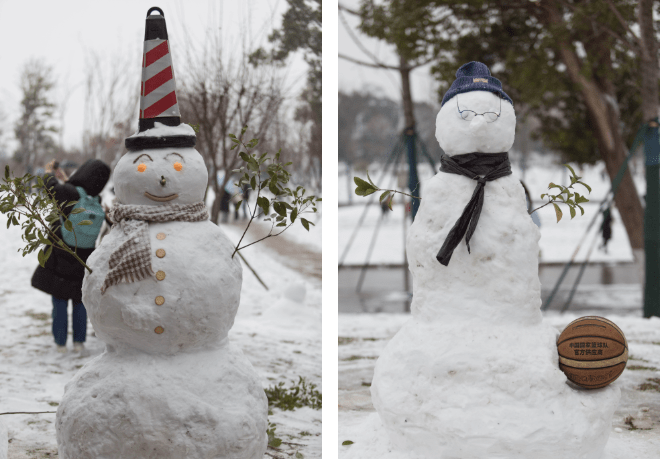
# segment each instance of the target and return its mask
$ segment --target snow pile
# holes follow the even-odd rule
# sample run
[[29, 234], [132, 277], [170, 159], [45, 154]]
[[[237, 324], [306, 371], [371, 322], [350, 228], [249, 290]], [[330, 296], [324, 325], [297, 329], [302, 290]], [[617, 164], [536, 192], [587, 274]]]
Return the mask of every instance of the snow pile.
[[[440, 265], [435, 256], [475, 189], [475, 181], [459, 175], [440, 173], [426, 184], [426, 194], [407, 240], [408, 260], [414, 279], [413, 316], [388, 344], [377, 362], [371, 388], [373, 404], [381, 419], [372, 419], [364, 431], [380, 433], [352, 448], [347, 457], [356, 458], [374, 457], [374, 442], [384, 433], [380, 427], [381, 420], [387, 436], [402, 458], [480, 459], [485, 458], [527, 459], [554, 459], [558, 458], [599, 459], [608, 439], [613, 414], [621, 396], [617, 385], [587, 392], [569, 387], [565, 376], [558, 368], [556, 345], [557, 330], [542, 321], [538, 272], [539, 232], [526, 211], [524, 193], [517, 178], [512, 175], [487, 183], [482, 212], [468, 254], [464, 241], [457, 247], [448, 267]], [[510, 104], [502, 103], [502, 114], [496, 123], [487, 123], [478, 115], [471, 123], [459, 119], [453, 98], [444, 105], [438, 116], [438, 140], [447, 154], [507, 151], [513, 142], [515, 115]], [[489, 111], [498, 98], [491, 93], [475, 91], [460, 95], [461, 103], [478, 113]]]

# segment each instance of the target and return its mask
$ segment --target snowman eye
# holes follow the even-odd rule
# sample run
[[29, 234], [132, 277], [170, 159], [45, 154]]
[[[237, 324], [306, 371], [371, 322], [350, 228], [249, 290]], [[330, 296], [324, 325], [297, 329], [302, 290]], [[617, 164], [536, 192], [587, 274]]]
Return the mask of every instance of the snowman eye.
[[175, 162], [173, 165], [174, 169], [177, 171], [181, 171], [183, 167], [181, 163], [179, 162]]
[[[134, 164], [144, 156], [146, 156], [149, 160], [153, 162], [153, 160], [148, 154], [144, 153], [140, 155], [134, 160]], [[145, 167], [146, 169], [146, 164]]]

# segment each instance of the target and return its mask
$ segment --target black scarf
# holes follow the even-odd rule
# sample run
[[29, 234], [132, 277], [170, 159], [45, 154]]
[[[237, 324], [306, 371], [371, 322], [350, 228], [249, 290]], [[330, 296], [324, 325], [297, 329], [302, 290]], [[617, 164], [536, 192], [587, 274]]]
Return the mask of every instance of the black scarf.
[[477, 185], [470, 200], [464, 209], [460, 217], [450, 231], [442, 247], [435, 258], [443, 265], [448, 266], [453, 252], [465, 235], [467, 249], [470, 254], [470, 247], [469, 242], [476, 228], [483, 205], [485, 183], [512, 174], [507, 152], [503, 153], [470, 153], [452, 156], [446, 154], [441, 157], [441, 166], [440, 171], [464, 176], [477, 181]]

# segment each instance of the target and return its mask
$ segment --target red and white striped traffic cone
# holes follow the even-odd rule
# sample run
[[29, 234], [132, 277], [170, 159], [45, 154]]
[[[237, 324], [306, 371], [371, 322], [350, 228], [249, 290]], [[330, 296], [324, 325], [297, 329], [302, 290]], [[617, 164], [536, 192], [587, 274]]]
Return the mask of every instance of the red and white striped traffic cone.
[[[150, 136], [146, 131], [155, 127], [156, 122], [169, 126], [179, 126], [181, 122], [179, 108], [176, 95], [176, 87], [165, 19], [163, 11], [157, 7], [153, 7], [148, 10], [146, 21], [143, 58], [142, 65], [142, 76], [140, 102], [139, 129], [137, 134], [126, 139], [125, 144], [128, 150], [139, 150], [153, 148], [177, 147], [182, 148], [195, 146], [195, 135], [156, 135]], [[160, 15], [151, 15], [156, 10]]]

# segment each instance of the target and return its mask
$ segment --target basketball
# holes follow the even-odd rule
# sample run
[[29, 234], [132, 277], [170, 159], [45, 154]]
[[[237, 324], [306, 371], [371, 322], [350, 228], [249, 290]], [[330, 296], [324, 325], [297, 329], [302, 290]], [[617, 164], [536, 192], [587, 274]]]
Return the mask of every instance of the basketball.
[[618, 326], [609, 320], [598, 316], [586, 316], [575, 320], [566, 327], [557, 339], [557, 345], [559, 357], [559, 366], [570, 381], [585, 389], [596, 389], [606, 386], [618, 378], [625, 368], [628, 358], [628, 345], [624, 334]]

